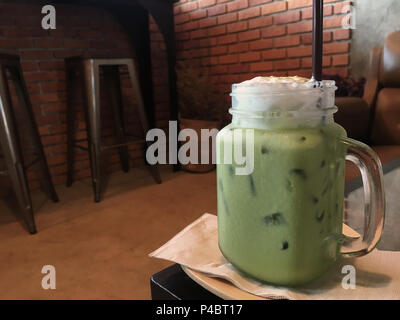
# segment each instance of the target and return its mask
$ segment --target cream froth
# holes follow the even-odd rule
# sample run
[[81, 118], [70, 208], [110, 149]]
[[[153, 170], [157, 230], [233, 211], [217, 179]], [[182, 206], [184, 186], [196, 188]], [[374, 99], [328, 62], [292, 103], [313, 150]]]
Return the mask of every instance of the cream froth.
[[299, 83], [312, 82], [312, 80], [307, 78], [297, 76], [283, 77], [268, 76], [262, 77], [264, 76], [259, 76], [252, 79], [241, 82], [243, 83], [238, 84], [243, 86], [245, 85], [251, 85], [279, 83]]
[[240, 117], [242, 123], [248, 117], [245, 113], [251, 113], [250, 122], [253, 123], [255, 118], [258, 118], [257, 122], [263, 122], [260, 118], [270, 118], [279, 119], [280, 122], [291, 122], [293, 126], [301, 125], [305, 119], [323, 113], [324, 110], [331, 110], [335, 108], [334, 103], [334, 92], [336, 88], [334, 81], [325, 81], [317, 82], [312, 79], [296, 76], [286, 77], [260, 76], [252, 79], [241, 82], [232, 86], [232, 107], [230, 111], [234, 116], [233, 123]]

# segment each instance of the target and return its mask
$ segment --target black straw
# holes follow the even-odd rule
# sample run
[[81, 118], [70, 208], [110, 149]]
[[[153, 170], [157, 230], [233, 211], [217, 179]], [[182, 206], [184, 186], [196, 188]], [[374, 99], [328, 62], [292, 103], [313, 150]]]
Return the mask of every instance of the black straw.
[[312, 52], [312, 76], [314, 80], [318, 81], [322, 81], [322, 57], [323, 35], [323, 0], [313, 0], [313, 40], [312, 45], [313, 43]]

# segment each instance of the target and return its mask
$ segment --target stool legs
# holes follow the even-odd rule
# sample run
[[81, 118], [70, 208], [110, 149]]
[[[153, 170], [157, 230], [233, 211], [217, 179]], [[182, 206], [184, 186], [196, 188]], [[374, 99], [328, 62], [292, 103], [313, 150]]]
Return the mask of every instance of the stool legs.
[[88, 144], [89, 159], [90, 163], [92, 178], [92, 185], [94, 192], [94, 198], [95, 202], [100, 201], [100, 184], [101, 180], [100, 171], [100, 152], [99, 148], [100, 138], [100, 123], [96, 122], [101, 118], [98, 113], [99, 99], [98, 87], [99, 83], [98, 67], [95, 67], [94, 64], [84, 64], [80, 58], [71, 58], [66, 60], [67, 109], [67, 179], [66, 186], [70, 187], [73, 182], [74, 161], [75, 147], [79, 147], [86, 150], [84, 147], [75, 145], [75, 131], [76, 127], [75, 122], [75, 110], [73, 98], [74, 89], [79, 85], [81, 92], [81, 96], [85, 103], [84, 111]]
[[66, 116], [67, 126], [67, 175], [66, 186], [69, 187], [73, 184], [74, 159], [74, 154], [75, 122], [75, 110], [73, 100], [73, 88], [77, 79], [80, 78], [75, 76], [75, 70], [73, 66], [71, 66], [71, 62], [67, 61], [66, 64], [66, 80], [67, 104], [67, 112]]
[[92, 60], [84, 60], [85, 78], [85, 84], [87, 104], [87, 121], [89, 133], [88, 138], [88, 146], [91, 164], [92, 174], [92, 180], [94, 192], [94, 201], [99, 203], [101, 195], [101, 141], [101, 134], [100, 127], [101, 123], [100, 112], [100, 95], [99, 88], [100, 84], [99, 75], [99, 65]]
[[[138, 77], [132, 60], [128, 60], [127, 64], [130, 78], [132, 83], [132, 87], [134, 91], [137, 102], [137, 109], [144, 136], [146, 137], [147, 131], [148, 133], [149, 127], [147, 117], [145, 111], [143, 99], [140, 88]], [[149, 168], [154, 179], [155, 179], [156, 183], [161, 184], [161, 179], [157, 165], [149, 165]], [[151, 146], [151, 142], [146, 142], [147, 146]]]
[[89, 154], [89, 158], [91, 171], [92, 185], [94, 193], [94, 201], [99, 203], [101, 195], [101, 177], [100, 158], [101, 154], [100, 137], [100, 107], [99, 84], [99, 68], [93, 61], [89, 60], [84, 62], [78, 58], [71, 58], [66, 60], [66, 74], [67, 96], [67, 180], [66, 184], [68, 188], [73, 182], [74, 161], [75, 147], [79, 147], [86, 150], [84, 147], [75, 145], [75, 111], [73, 97], [73, 92], [78, 84], [81, 88], [82, 97], [85, 103], [84, 111], [88, 144], [87, 150]]
[[[68, 163], [67, 186], [71, 185], [73, 181], [73, 156], [75, 147], [84, 148], [75, 144], [74, 137], [75, 126], [74, 121], [74, 110], [72, 100], [72, 81], [74, 77], [74, 71], [78, 69], [80, 73], [80, 79], [83, 79], [84, 95], [86, 102], [85, 114], [89, 156], [90, 160], [95, 203], [100, 201], [102, 189], [101, 162], [101, 155], [102, 151], [112, 148], [118, 148], [120, 160], [123, 171], [127, 172], [129, 169], [129, 163], [130, 159], [127, 145], [135, 143], [144, 143], [145, 139], [137, 139], [134, 141], [127, 141], [124, 127], [122, 97], [119, 70], [119, 66], [126, 65], [128, 68], [129, 74], [137, 102], [137, 109], [142, 129], [145, 137], [149, 128], [137, 75], [133, 64], [133, 60], [129, 59], [82, 59], [78, 57], [66, 59], [67, 77], [67, 100], [68, 106], [67, 115], [68, 137]], [[101, 146], [101, 126], [100, 91], [100, 66], [104, 72], [104, 81], [109, 95], [112, 108], [114, 127], [117, 140], [117, 144]], [[150, 170], [157, 183], [162, 183], [157, 166], [150, 166]]]
[[123, 122], [123, 115], [122, 97], [119, 70], [118, 66], [103, 66], [105, 86], [106, 86], [111, 102], [112, 110], [113, 108], [114, 128], [118, 145], [120, 145], [119, 150], [119, 154], [122, 168], [124, 172], [129, 172], [129, 157], [127, 145], [123, 145], [126, 143], [125, 132]]
[[29, 232], [32, 234], [36, 233], [36, 228], [33, 214], [31, 198], [29, 193], [28, 184], [23, 166], [22, 156], [20, 148], [17, 134], [15, 130], [15, 123], [13, 111], [11, 107], [11, 102], [8, 85], [5, 73], [5, 68], [0, 65], [0, 106], [1, 110], [0, 115], [0, 143], [4, 156], [7, 168], [7, 173], [10, 178], [12, 186], [16, 196], [18, 204], [28, 227]]
[[58, 202], [59, 200], [53, 184], [51, 180], [51, 175], [48, 166], [43, 147], [37, 127], [35, 118], [33, 113], [33, 109], [30, 102], [29, 98], [26, 84], [23, 75], [21, 67], [17, 66], [11, 73], [13, 82], [15, 87], [18, 98], [29, 124], [35, 149], [36, 149], [37, 156], [43, 173], [47, 191], [50, 197], [54, 202]]

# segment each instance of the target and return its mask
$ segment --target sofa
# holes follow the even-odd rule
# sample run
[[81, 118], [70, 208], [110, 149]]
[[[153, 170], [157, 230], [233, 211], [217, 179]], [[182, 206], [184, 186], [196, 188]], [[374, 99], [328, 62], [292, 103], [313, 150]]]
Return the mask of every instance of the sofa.
[[[363, 98], [351, 97], [336, 97], [336, 104], [338, 107], [338, 111], [335, 115], [335, 121], [345, 128], [349, 137], [363, 142], [371, 146], [377, 153], [383, 164], [400, 157], [400, 30], [387, 35], [383, 47], [376, 47], [371, 50]], [[359, 175], [358, 170], [353, 166], [348, 166], [346, 173], [346, 181]]]

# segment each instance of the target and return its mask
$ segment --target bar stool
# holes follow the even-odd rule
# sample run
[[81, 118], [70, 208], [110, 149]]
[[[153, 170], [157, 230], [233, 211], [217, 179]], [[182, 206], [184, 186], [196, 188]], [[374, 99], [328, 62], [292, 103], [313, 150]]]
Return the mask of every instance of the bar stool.
[[[0, 172], [0, 174], [9, 176], [20, 208], [22, 212], [30, 233], [32, 234], [36, 233], [36, 229], [33, 212], [31, 199], [26, 174], [26, 170], [36, 163], [39, 163], [43, 172], [48, 194], [54, 202], [58, 202], [58, 197], [54, 188], [38, 130], [30, 101], [19, 58], [18, 56], [5, 54], [0, 54], [0, 144], [6, 166], [6, 171]], [[11, 96], [7, 78], [7, 71], [9, 72], [19, 102], [24, 115], [28, 119], [27, 126], [30, 131], [33, 145], [35, 152], [35, 157], [29, 164], [25, 165], [22, 154], [19, 137], [17, 133], [17, 124], [12, 104]]]
[[[66, 76], [67, 92], [67, 137], [68, 141], [67, 154], [67, 187], [71, 186], [73, 182], [74, 158], [74, 151], [75, 147], [88, 151], [91, 168], [91, 174], [94, 193], [94, 201], [99, 203], [101, 196], [102, 179], [101, 174], [101, 155], [103, 151], [112, 148], [118, 148], [120, 160], [123, 171], [127, 172], [129, 169], [129, 157], [127, 145], [141, 143], [146, 143], [145, 139], [134, 139], [127, 141], [126, 137], [134, 137], [134, 135], [125, 133], [123, 117], [122, 95], [121, 90], [119, 70], [119, 66], [127, 66], [134, 93], [136, 98], [137, 104], [136, 104], [142, 131], [145, 137], [149, 128], [137, 75], [132, 59], [111, 59], [71, 57], [65, 59], [67, 78]], [[117, 144], [111, 145], [102, 145], [101, 138], [100, 86], [100, 68], [102, 68], [104, 77], [104, 83], [107, 89], [111, 102], [114, 126]], [[88, 143], [88, 148], [76, 143], [74, 139], [75, 135], [75, 109], [73, 99], [73, 88], [77, 84], [86, 89], [82, 91], [82, 99], [87, 103], [84, 111]], [[157, 166], [149, 166], [150, 170], [156, 182], [161, 184], [161, 180]]]

